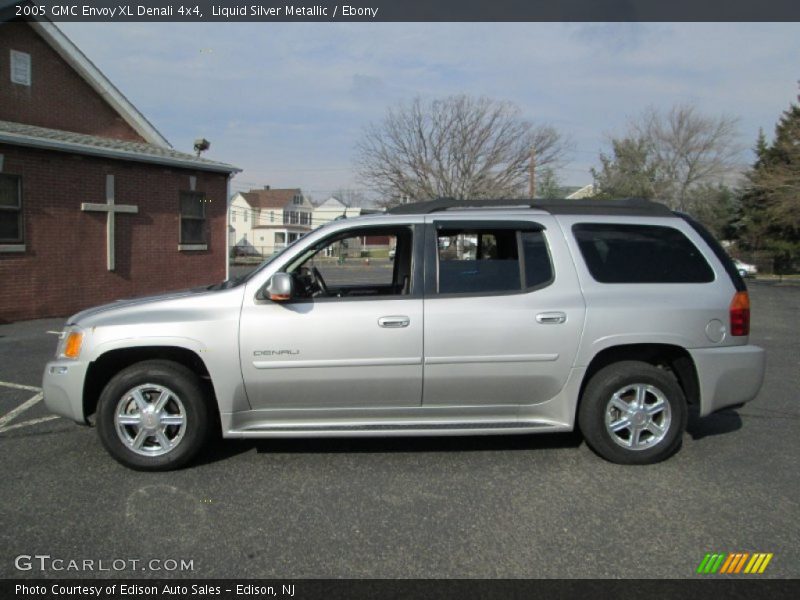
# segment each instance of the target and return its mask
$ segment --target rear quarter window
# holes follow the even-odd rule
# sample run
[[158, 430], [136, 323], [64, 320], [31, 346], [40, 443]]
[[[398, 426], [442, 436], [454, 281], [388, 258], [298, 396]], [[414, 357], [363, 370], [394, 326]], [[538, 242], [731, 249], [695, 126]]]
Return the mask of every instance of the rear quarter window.
[[596, 281], [603, 283], [707, 283], [714, 280], [714, 272], [696, 246], [678, 229], [665, 226], [595, 223], [582, 223], [573, 226], [573, 233], [589, 272]]

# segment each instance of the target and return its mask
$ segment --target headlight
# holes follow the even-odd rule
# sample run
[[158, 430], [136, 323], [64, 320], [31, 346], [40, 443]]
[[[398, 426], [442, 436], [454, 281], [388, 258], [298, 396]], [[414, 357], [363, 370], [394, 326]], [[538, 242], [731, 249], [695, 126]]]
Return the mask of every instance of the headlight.
[[80, 329], [65, 329], [61, 334], [57, 352], [57, 358], [77, 359], [81, 351], [84, 335]]

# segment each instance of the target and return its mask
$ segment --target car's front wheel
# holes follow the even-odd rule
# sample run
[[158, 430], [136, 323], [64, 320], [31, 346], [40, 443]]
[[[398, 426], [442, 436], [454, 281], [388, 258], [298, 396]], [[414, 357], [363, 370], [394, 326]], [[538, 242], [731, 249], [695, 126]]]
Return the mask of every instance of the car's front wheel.
[[133, 365], [117, 373], [105, 387], [99, 399], [96, 422], [100, 439], [110, 454], [123, 465], [138, 470], [162, 471], [180, 468], [188, 463], [198, 452], [208, 437], [210, 418], [204, 390], [197, 376], [183, 365], [163, 360], [148, 360]]
[[586, 386], [580, 405], [578, 417], [579, 426], [589, 446], [599, 455], [612, 462], [624, 464], [650, 464], [666, 459], [679, 449], [687, 422], [688, 414], [684, 393], [677, 381], [669, 372], [647, 363], [636, 361], [623, 361], [606, 366], [597, 372]]

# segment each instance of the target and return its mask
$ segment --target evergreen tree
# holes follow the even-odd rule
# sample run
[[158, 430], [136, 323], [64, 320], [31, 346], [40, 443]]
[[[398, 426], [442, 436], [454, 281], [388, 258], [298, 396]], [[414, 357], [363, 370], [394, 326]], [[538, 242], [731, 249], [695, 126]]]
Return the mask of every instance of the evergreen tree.
[[693, 189], [691, 200], [687, 204], [687, 212], [707, 227], [717, 239], [724, 239], [729, 240], [735, 237], [736, 230], [734, 225], [739, 210], [740, 200], [737, 193], [725, 184], [703, 184]]
[[640, 137], [629, 136], [611, 140], [612, 150], [611, 156], [601, 152], [600, 157], [601, 166], [599, 170], [591, 169], [598, 198], [609, 198], [632, 197], [649, 199], [660, 198], [664, 184], [660, 173], [661, 169], [654, 158], [650, 142]]
[[[744, 249], [755, 253], [765, 249], [767, 242], [767, 236], [770, 229], [768, 205], [769, 197], [749, 183], [743, 192], [740, 204], [738, 217], [735, 227], [737, 235]], [[747, 179], [751, 182], [754, 174], [766, 165], [766, 158], [769, 147], [764, 133], [761, 129], [754, 149], [756, 159], [751, 170], [747, 174]]]
[[536, 197], [543, 199], [554, 199], [563, 197], [561, 183], [554, 169], [547, 167], [541, 170], [536, 186], [537, 190]]
[[782, 115], [777, 124], [773, 141], [769, 145], [761, 132], [756, 149], [757, 158], [748, 176], [748, 185], [743, 198], [739, 221], [741, 237], [744, 243], [755, 251], [764, 248], [773, 252], [775, 271], [781, 274], [797, 270], [800, 259], [800, 106], [792, 104]]

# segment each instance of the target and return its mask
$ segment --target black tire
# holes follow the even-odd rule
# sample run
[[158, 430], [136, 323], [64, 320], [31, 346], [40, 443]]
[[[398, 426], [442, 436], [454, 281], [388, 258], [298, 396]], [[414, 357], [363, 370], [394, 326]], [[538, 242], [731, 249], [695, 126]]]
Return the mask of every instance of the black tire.
[[[127, 467], [144, 471], [164, 471], [177, 469], [187, 465], [204, 445], [208, 438], [212, 420], [207, 396], [199, 379], [192, 371], [180, 364], [165, 360], [147, 360], [130, 366], [117, 373], [105, 387], [98, 401], [96, 425], [101, 442], [114, 459]], [[155, 434], [149, 435], [147, 427], [141, 436], [144, 442], [137, 452], [122, 439], [127, 436], [131, 437], [142, 428], [135, 425], [118, 428], [115, 418], [123, 402], [136, 404], [131, 393], [135, 388], [140, 390], [139, 398], [154, 399], [157, 392], [164, 389], [170, 392], [167, 409], [173, 412], [167, 416], [184, 419], [182, 425], [163, 425], [166, 442], [175, 442], [174, 448], [161, 444]], [[136, 419], [137, 411], [124, 415]], [[161, 454], [147, 455], [140, 454], [148, 451]], [[143, 420], [140, 413], [138, 419]]]
[[[590, 448], [606, 460], [621, 464], [652, 464], [670, 457], [680, 448], [688, 417], [688, 411], [685, 396], [677, 380], [668, 372], [650, 364], [638, 361], [622, 361], [604, 367], [593, 376], [584, 390], [578, 412], [578, 425]], [[640, 389], [644, 390], [642, 407], [627, 413], [617, 408], [620, 399], [627, 405], [629, 399], [635, 407], [634, 399]], [[624, 392], [615, 402], [611, 400], [617, 392]], [[621, 427], [617, 433], [611, 432], [612, 426]], [[625, 427], [626, 421], [631, 426]]]

